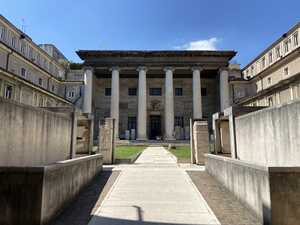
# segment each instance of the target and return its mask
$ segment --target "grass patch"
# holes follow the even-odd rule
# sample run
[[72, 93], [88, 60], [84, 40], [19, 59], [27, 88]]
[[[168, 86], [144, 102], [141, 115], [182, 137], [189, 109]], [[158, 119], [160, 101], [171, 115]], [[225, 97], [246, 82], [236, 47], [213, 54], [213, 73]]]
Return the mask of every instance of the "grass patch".
[[136, 154], [138, 154], [144, 150], [147, 146], [116, 146], [115, 153], [115, 158], [118, 159], [132, 159], [138, 155]]
[[191, 158], [191, 153], [190, 146], [177, 146], [176, 149], [171, 149], [169, 150], [172, 154], [176, 156], [178, 160], [178, 162], [189, 162]]

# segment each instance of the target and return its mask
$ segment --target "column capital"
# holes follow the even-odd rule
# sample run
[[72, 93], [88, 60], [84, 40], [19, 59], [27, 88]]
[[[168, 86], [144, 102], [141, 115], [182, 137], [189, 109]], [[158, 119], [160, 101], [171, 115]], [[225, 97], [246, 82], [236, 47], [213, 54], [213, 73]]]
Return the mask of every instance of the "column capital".
[[219, 73], [221, 73], [223, 71], [227, 71], [228, 73], [229, 69], [228, 67], [220, 67], [219, 69]]
[[143, 71], [147, 72], [148, 70], [149, 69], [145, 66], [141, 66], [137, 67], [137, 69], [138, 73], [139, 71]]
[[122, 69], [118, 66], [114, 66], [112, 67], [108, 70], [113, 71], [115, 70], [120, 71]]
[[166, 66], [166, 68], [165, 66], [163, 70], [166, 71], [164, 72], [170, 71], [174, 72], [175, 70], [176, 69], [170, 66]]
[[203, 67], [199, 66], [194, 66], [192, 67], [191, 68], [191, 69], [193, 72], [197, 70], [200, 72], [203, 71]]
[[83, 67], [84, 72], [88, 70], [92, 72], [94, 71], [94, 68], [90, 66], [87, 66]]

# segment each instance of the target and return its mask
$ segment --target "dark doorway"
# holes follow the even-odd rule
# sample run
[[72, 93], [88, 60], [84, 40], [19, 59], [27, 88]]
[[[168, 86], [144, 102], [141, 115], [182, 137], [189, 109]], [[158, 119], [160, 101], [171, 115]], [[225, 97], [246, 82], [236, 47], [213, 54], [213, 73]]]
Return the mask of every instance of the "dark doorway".
[[161, 116], [157, 115], [154, 115], [150, 116], [150, 139], [156, 139], [157, 136], [161, 136]]

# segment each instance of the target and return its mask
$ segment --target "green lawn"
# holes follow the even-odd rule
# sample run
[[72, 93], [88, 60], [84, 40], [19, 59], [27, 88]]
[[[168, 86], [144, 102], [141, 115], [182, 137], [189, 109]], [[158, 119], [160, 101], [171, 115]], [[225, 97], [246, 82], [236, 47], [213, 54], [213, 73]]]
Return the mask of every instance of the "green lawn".
[[118, 159], [131, 159], [135, 157], [138, 154], [144, 150], [147, 146], [116, 146], [115, 155], [116, 153], [115, 158]]
[[177, 149], [171, 149], [169, 150], [172, 154], [176, 156], [178, 160], [178, 162], [189, 162], [191, 157], [191, 155], [190, 146], [179, 146], [177, 147], [175, 148]]

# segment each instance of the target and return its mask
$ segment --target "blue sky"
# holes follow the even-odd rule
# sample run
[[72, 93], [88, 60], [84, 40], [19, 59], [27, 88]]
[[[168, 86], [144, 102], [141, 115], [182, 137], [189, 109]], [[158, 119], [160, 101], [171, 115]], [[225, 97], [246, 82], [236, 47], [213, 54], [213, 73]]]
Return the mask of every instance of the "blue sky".
[[199, 49], [235, 50], [239, 53], [234, 59], [243, 65], [245, 65], [273, 41], [279, 37], [300, 20], [300, 0], [294, 0], [212, 0], [206, 1], [200, 0], [82, 0], [0, 0], [0, 13], [20, 28], [24, 25], [26, 33], [30, 35], [36, 43], [54, 43], [71, 61], [80, 61], [75, 52], [79, 49], [122, 50], [140, 50], [144, 49], [150, 50]]

